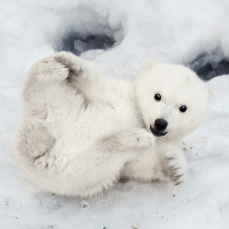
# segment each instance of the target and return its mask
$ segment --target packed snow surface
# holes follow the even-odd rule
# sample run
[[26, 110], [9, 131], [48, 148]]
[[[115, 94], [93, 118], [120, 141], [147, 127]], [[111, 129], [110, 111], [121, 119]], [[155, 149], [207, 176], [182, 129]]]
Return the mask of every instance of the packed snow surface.
[[[125, 184], [118, 184], [113, 188], [104, 192], [98, 196], [86, 199], [61, 197], [54, 194], [34, 194], [28, 193], [21, 187], [11, 154], [11, 145], [15, 131], [19, 123], [21, 112], [20, 95], [23, 78], [31, 65], [41, 58], [47, 57], [59, 49], [64, 49], [65, 40], [73, 34], [76, 38], [72, 40], [74, 48], [80, 52], [81, 57], [91, 60], [109, 77], [131, 80], [137, 76], [146, 59], [153, 58], [163, 61], [188, 65], [200, 55], [207, 54], [217, 62], [229, 58], [229, 0], [223, 0], [147, 0], [118, 0], [114, 1], [102, 0], [86, 0], [82, 1], [72, 0], [1, 0], [0, 9], [0, 120], [0, 228], [15, 229], [22, 229], [26, 228], [39, 229], [49, 228], [58, 229], [126, 229], [134, 227], [140, 229], [229, 229], [229, 75], [225, 75], [214, 78], [209, 83], [215, 92], [211, 103], [209, 115], [204, 124], [184, 142], [184, 152], [188, 161], [188, 174], [186, 182], [181, 186], [172, 186], [172, 184], [142, 184], [131, 182]], [[116, 43], [111, 47], [102, 49], [89, 49], [84, 38], [93, 35], [112, 37]]]

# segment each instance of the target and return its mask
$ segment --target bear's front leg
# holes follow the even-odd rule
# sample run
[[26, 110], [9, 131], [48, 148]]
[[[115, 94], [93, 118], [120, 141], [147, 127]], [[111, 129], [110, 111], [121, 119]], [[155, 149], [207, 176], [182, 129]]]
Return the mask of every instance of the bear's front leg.
[[176, 185], [178, 185], [184, 181], [186, 176], [186, 168], [187, 166], [186, 159], [183, 153], [182, 149], [181, 149], [177, 147], [170, 147], [165, 151], [161, 153], [163, 154], [159, 156], [161, 165], [160, 167], [159, 174], [160, 174], [159, 179], [164, 180], [170, 180]]
[[126, 163], [135, 158], [139, 154], [152, 147], [154, 143], [155, 138], [152, 134], [147, 131], [143, 129], [137, 128], [128, 128], [130, 129], [121, 130], [110, 135], [104, 136], [93, 145], [90, 152], [85, 152], [88, 153], [87, 160], [85, 161], [80, 161], [80, 165], [79, 167], [83, 166], [83, 170], [78, 170], [75, 165], [76, 170], [73, 175], [77, 177], [77, 181], [80, 186], [83, 187], [83, 194], [79, 194], [86, 196], [91, 196], [102, 190], [102, 188], [107, 188], [115, 183], [120, 175], [120, 172], [124, 165]]
[[135, 150], [140, 151], [144, 149], [148, 149], [148, 148], [153, 146], [155, 141], [155, 137], [150, 133], [144, 129], [134, 128], [130, 128], [119, 132], [103, 139], [103, 144], [107, 145], [107, 148], [114, 149], [120, 151], [131, 151]]

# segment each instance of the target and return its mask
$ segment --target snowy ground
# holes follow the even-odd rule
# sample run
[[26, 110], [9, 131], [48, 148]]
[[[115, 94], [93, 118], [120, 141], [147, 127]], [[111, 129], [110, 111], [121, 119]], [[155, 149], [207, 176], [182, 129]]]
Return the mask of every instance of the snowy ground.
[[[131, 0], [117, 0], [113, 2], [106, 0], [86, 0], [82, 1], [72, 0], [0, 0], [0, 7], [0, 156], [0, 229], [42, 229], [46, 228], [65, 229], [75, 228], [80, 229], [126, 229], [134, 227], [140, 229], [229, 229], [229, 82], [229, 75], [219, 76], [209, 82], [215, 93], [211, 105], [209, 115], [205, 123], [191, 136], [187, 139], [185, 147], [188, 164], [188, 175], [186, 183], [178, 188], [168, 184], [142, 184], [131, 182], [124, 185], [120, 184], [98, 196], [85, 200], [87, 206], [81, 205], [82, 199], [78, 198], [66, 198], [54, 195], [44, 194], [28, 194], [20, 186], [10, 153], [10, 147], [14, 133], [20, 118], [20, 94], [22, 82], [26, 73], [33, 63], [39, 59], [50, 55], [64, 46], [62, 41], [72, 33], [87, 36], [97, 34], [111, 36], [115, 39], [116, 43], [113, 48], [105, 50], [89, 50], [82, 53], [82, 57], [92, 60], [109, 77], [132, 79], [138, 75], [144, 61], [148, 58], [153, 58], [174, 63], [182, 63], [191, 67], [194, 60], [197, 65], [203, 62], [210, 62], [212, 66], [229, 57], [229, 1], [225, 0]], [[78, 48], [76, 39], [74, 48]], [[203, 59], [197, 59], [201, 54]]]

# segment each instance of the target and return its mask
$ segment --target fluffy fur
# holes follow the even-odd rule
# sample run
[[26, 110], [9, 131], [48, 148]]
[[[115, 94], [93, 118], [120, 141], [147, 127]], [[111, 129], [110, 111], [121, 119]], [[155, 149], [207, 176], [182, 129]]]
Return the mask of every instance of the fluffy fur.
[[[153, 180], [171, 180], [177, 185], [185, 179], [186, 161], [180, 145], [184, 136], [188, 134], [201, 124], [205, 117], [211, 93], [207, 85], [198, 78], [194, 72], [180, 65], [164, 64], [149, 59], [145, 64], [140, 76], [133, 82], [109, 79], [102, 74], [95, 65], [67, 52], [61, 52], [39, 61], [32, 67], [25, 78], [22, 95], [23, 107], [23, 118], [15, 141], [14, 154], [19, 168], [24, 178], [41, 190], [64, 195], [80, 196], [84, 197], [91, 196], [112, 185], [121, 176], [126, 178], [149, 182]], [[155, 136], [151, 131], [156, 119], [163, 119], [167, 121], [166, 135], [161, 137]], [[179, 107], [186, 104], [188, 110], [184, 113], [180, 112]], [[161, 94], [161, 101], [154, 100], [155, 94]]]

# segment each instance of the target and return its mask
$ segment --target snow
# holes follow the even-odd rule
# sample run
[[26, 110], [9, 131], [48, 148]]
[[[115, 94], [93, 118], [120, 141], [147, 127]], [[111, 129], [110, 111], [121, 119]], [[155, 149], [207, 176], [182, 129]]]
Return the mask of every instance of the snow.
[[40, 193], [36, 194], [27, 193], [20, 185], [11, 154], [11, 143], [20, 119], [20, 95], [23, 78], [33, 63], [42, 58], [53, 54], [66, 36], [70, 33], [77, 33], [83, 36], [96, 34], [111, 36], [117, 41], [114, 47], [106, 50], [97, 49], [83, 52], [81, 56], [94, 62], [107, 76], [132, 80], [137, 76], [146, 58], [153, 58], [163, 61], [188, 65], [200, 55], [206, 52], [211, 60], [217, 62], [229, 57], [229, 0], [204, 0], [200, 1], [176, 0], [137, 0], [127, 1], [117, 0], [113, 2], [106, 0], [55, 0], [1, 0], [0, 9], [0, 29], [1, 33], [0, 44], [0, 172], [0, 228], [17, 229], [31, 228], [36, 229], [46, 228], [65, 229], [71, 228], [84, 229], [126, 229], [134, 227], [140, 229], [225, 229], [229, 228], [229, 91], [229, 75], [220, 76], [213, 79], [209, 82], [214, 91], [209, 114], [204, 124], [194, 133], [185, 140], [184, 148], [188, 163], [188, 174], [186, 182], [181, 186], [173, 186], [169, 184], [142, 184], [131, 182], [125, 184], [120, 184], [98, 196], [86, 199], [65, 197], [49, 194]]

